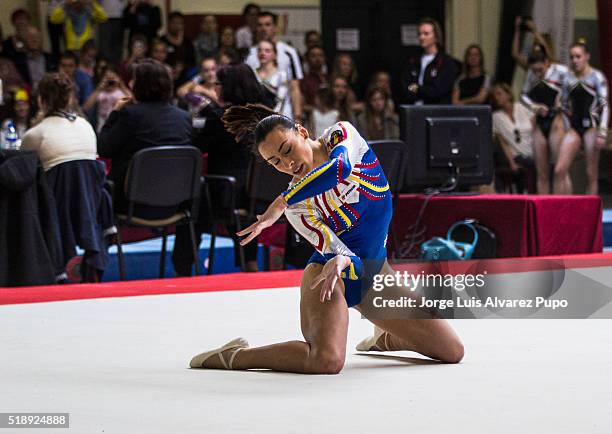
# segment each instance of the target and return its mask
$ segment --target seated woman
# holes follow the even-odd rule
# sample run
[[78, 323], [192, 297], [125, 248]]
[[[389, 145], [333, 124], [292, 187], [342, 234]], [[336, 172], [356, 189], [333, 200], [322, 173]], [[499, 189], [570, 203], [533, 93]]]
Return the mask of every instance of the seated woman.
[[201, 68], [200, 73], [177, 89], [177, 96], [187, 102], [192, 108], [196, 109], [212, 102], [218, 104], [218, 95], [216, 89], [216, 75], [218, 67], [216, 60], [212, 57], [204, 57], [201, 62]]
[[[448, 323], [429, 311], [416, 308], [406, 309], [407, 319], [384, 319], [372, 312], [371, 290], [375, 274], [393, 274], [386, 260], [386, 239], [392, 212], [392, 199], [387, 181], [374, 152], [351, 124], [340, 121], [318, 139], [311, 138], [303, 126], [260, 105], [248, 105], [229, 109], [224, 116], [225, 125], [240, 141], [249, 140], [260, 156], [279, 171], [293, 176], [293, 182], [268, 208], [253, 225], [238, 233], [247, 244], [284, 214], [292, 226], [317, 249], [303, 273], [301, 288], [300, 314], [304, 341], [290, 341], [251, 349], [243, 338], [239, 338], [217, 349], [196, 355], [190, 362], [191, 368], [220, 369], [261, 369], [308, 374], [338, 374], [345, 364], [348, 327], [348, 307], [354, 307], [377, 326], [375, 334], [358, 345], [358, 350], [371, 351], [413, 350], [445, 362], [456, 363], [463, 358], [463, 344]], [[396, 286], [391, 290], [408, 297], [412, 296], [409, 288]]]
[[[237, 208], [246, 209], [249, 203], [246, 189], [248, 168], [252, 157], [245, 143], [238, 143], [223, 125], [221, 118], [227, 109], [235, 105], [263, 102], [263, 93], [253, 70], [247, 64], [238, 64], [224, 67], [218, 70], [216, 81], [216, 91], [219, 96], [219, 104], [209, 104], [198, 115], [207, 118], [203, 128], [196, 131], [193, 143], [208, 155], [207, 166], [209, 175], [227, 175], [236, 178], [237, 196]], [[188, 276], [192, 274], [193, 256], [190, 243], [189, 233], [187, 227], [178, 227], [173, 255], [173, 263], [177, 276]], [[246, 271], [257, 271], [257, 244], [254, 243], [244, 249]], [[207, 230], [209, 223], [206, 219], [209, 210], [202, 209], [199, 214], [196, 230], [196, 239], [200, 238], [203, 231]], [[213, 190], [211, 194], [211, 201], [214, 207], [224, 203], [224, 191]], [[240, 267], [238, 238], [234, 238], [235, 265]]]
[[32, 125], [33, 116], [28, 93], [25, 89], [18, 89], [7, 101], [9, 110], [8, 111], [8, 117], [1, 123], [1, 132], [4, 133], [9, 123], [13, 124], [17, 132], [20, 139], [24, 138], [25, 133]]
[[384, 140], [399, 139], [399, 122], [397, 114], [387, 111], [389, 96], [383, 88], [370, 88], [366, 97], [366, 109], [357, 118], [357, 128], [366, 140]]
[[88, 111], [95, 111], [95, 119], [96, 131], [100, 132], [113, 108], [118, 101], [131, 95], [131, 92], [127, 88], [112, 65], [107, 65], [100, 80], [97, 84], [96, 88], [83, 105], [83, 110]]
[[582, 143], [584, 147], [586, 160], [587, 186], [587, 194], [598, 195], [599, 155], [607, 140], [609, 114], [608, 83], [602, 72], [589, 65], [590, 55], [587, 46], [579, 41], [570, 47], [570, 70], [563, 84], [563, 99], [565, 108], [569, 118], [569, 128], [562, 139], [559, 149], [554, 172], [554, 194], [572, 194], [572, 184], [569, 174], [569, 169]]
[[[507, 160], [508, 165], [513, 172], [518, 192], [523, 193], [526, 187], [529, 193], [535, 193], [535, 165], [533, 157], [533, 145], [534, 115], [522, 104], [514, 101], [510, 87], [504, 83], [497, 83], [492, 88], [492, 99], [495, 110], [493, 114], [493, 133], [499, 141], [502, 150]], [[524, 175], [527, 177], [525, 186]]]
[[90, 123], [84, 118], [70, 110], [74, 97], [74, 81], [64, 73], [48, 73], [40, 80], [38, 88], [38, 104], [44, 117], [40, 123], [27, 131], [23, 137], [21, 149], [36, 151], [45, 171], [65, 162], [76, 160], [96, 160], [96, 135]]
[[[169, 69], [159, 62], [151, 59], [144, 59], [132, 65], [133, 78], [130, 82], [133, 96], [118, 101], [99, 134], [98, 145], [98, 152], [100, 156], [112, 159], [112, 165], [109, 177], [115, 184], [114, 204], [115, 212], [122, 213], [127, 210], [127, 201], [123, 188], [128, 169], [132, 156], [142, 149], [159, 146], [191, 144], [192, 125], [189, 113], [169, 104], [173, 94], [172, 80]], [[148, 214], [147, 210], [141, 209], [139, 215], [155, 218], [156, 214]]]
[[339, 120], [349, 122], [355, 124], [356, 122], [356, 115], [350, 103], [350, 89], [347, 81], [344, 77], [338, 76], [333, 76], [330, 80], [330, 86], [332, 93], [334, 104], [334, 109], [339, 112]]
[[101, 163], [96, 162], [96, 134], [87, 120], [70, 110], [74, 97], [74, 81], [64, 73], [47, 73], [40, 81], [38, 87], [38, 102], [44, 117], [40, 123], [26, 132], [22, 142], [22, 149], [36, 151], [46, 173], [46, 181], [52, 192], [57, 211], [62, 248], [63, 267], [76, 255], [76, 245], [85, 251], [81, 267], [82, 281], [94, 282], [99, 280], [108, 262], [108, 257], [102, 231], [112, 226], [110, 204], [110, 197], [107, 202], [103, 187], [105, 177], [104, 170]]

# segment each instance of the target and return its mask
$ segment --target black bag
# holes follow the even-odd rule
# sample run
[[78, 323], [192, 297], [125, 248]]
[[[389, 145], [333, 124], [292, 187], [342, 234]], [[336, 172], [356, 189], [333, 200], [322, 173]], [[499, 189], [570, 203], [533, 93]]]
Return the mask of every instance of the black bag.
[[[476, 229], [478, 233], [478, 241], [474, 249], [471, 259], [488, 259], [497, 257], [497, 240], [494, 232], [474, 219], [465, 219], [464, 222], [472, 224]], [[456, 241], [468, 243], [472, 242], [474, 235], [468, 226], [458, 226], [453, 233], [453, 239]]]

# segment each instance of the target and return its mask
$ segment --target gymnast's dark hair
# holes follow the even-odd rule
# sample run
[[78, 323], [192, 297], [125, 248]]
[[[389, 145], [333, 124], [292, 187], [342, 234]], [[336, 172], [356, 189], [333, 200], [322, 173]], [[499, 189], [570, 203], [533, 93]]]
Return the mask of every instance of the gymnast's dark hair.
[[550, 59], [546, 51], [540, 50], [532, 52], [528, 59], [528, 64], [531, 65], [538, 63], [544, 63], [550, 60]]
[[245, 141], [252, 145], [252, 151], [257, 154], [257, 147], [266, 137], [270, 132], [279, 127], [287, 130], [294, 129], [296, 125], [290, 118], [279, 114], [267, 107], [261, 104], [247, 104], [242, 106], [235, 106], [228, 108], [222, 118], [226, 130], [235, 136], [237, 142], [241, 142]]

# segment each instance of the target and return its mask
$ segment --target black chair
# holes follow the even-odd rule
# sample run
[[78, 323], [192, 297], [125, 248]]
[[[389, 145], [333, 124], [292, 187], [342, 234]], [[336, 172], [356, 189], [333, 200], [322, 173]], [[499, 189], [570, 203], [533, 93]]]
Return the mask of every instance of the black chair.
[[[278, 171], [263, 161], [259, 161], [254, 158], [251, 162], [247, 179], [247, 188], [249, 199], [248, 219], [255, 220], [257, 214], [261, 214], [267, 207], [271, 203], [284, 191], [288, 188], [291, 177], [288, 175]], [[269, 246], [264, 246], [264, 269], [269, 270]], [[277, 223], [281, 223], [285, 221], [283, 216]]]
[[[208, 219], [211, 224], [211, 237], [209, 250], [207, 274], [212, 274], [214, 265], [215, 243], [218, 228], [220, 225], [225, 227], [228, 233], [235, 228], [236, 232], [241, 230], [241, 220], [246, 214], [246, 210], [237, 209], [237, 191], [236, 180], [233, 176], [217, 175], [205, 175], [205, 194], [206, 208], [208, 211]], [[237, 245], [239, 253], [239, 260], [241, 269], [244, 270], [246, 267], [244, 250], [242, 246]]]
[[[127, 214], [116, 214], [117, 226], [131, 226], [151, 228], [161, 230], [162, 238], [162, 249], [160, 259], [160, 278], [164, 277], [167, 235], [169, 227], [184, 224], [189, 225], [192, 248], [195, 261], [196, 274], [200, 274], [197, 243], [195, 238], [194, 223], [197, 219], [201, 186], [202, 156], [200, 150], [191, 146], [160, 146], [141, 150], [134, 154], [130, 164], [125, 182], [125, 193], [128, 203]], [[125, 280], [125, 266], [119, 231], [117, 232], [117, 242], [121, 280]]]
[[[395, 210], [404, 175], [405, 142], [397, 140], [376, 140], [368, 143], [376, 155], [388, 181], [393, 198], [393, 218], [395, 218]], [[399, 244], [393, 219], [390, 226], [390, 234], [395, 256], [399, 250]]]

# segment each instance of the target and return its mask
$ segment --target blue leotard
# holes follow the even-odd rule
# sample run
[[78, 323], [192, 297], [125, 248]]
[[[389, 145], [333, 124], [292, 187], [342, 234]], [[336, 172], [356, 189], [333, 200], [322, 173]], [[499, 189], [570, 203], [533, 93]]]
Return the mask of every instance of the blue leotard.
[[375, 154], [353, 126], [347, 122], [340, 122], [326, 130], [321, 139], [331, 152], [329, 160], [312, 170], [301, 180], [292, 184], [283, 194], [289, 205], [285, 213], [291, 225], [315, 247], [316, 251], [307, 262], [324, 264], [338, 254], [351, 257], [351, 264], [342, 274], [347, 304], [352, 306], [360, 303], [363, 293], [369, 289], [374, 275], [379, 272], [386, 258], [386, 239], [392, 215], [392, 198], [387, 180]]

